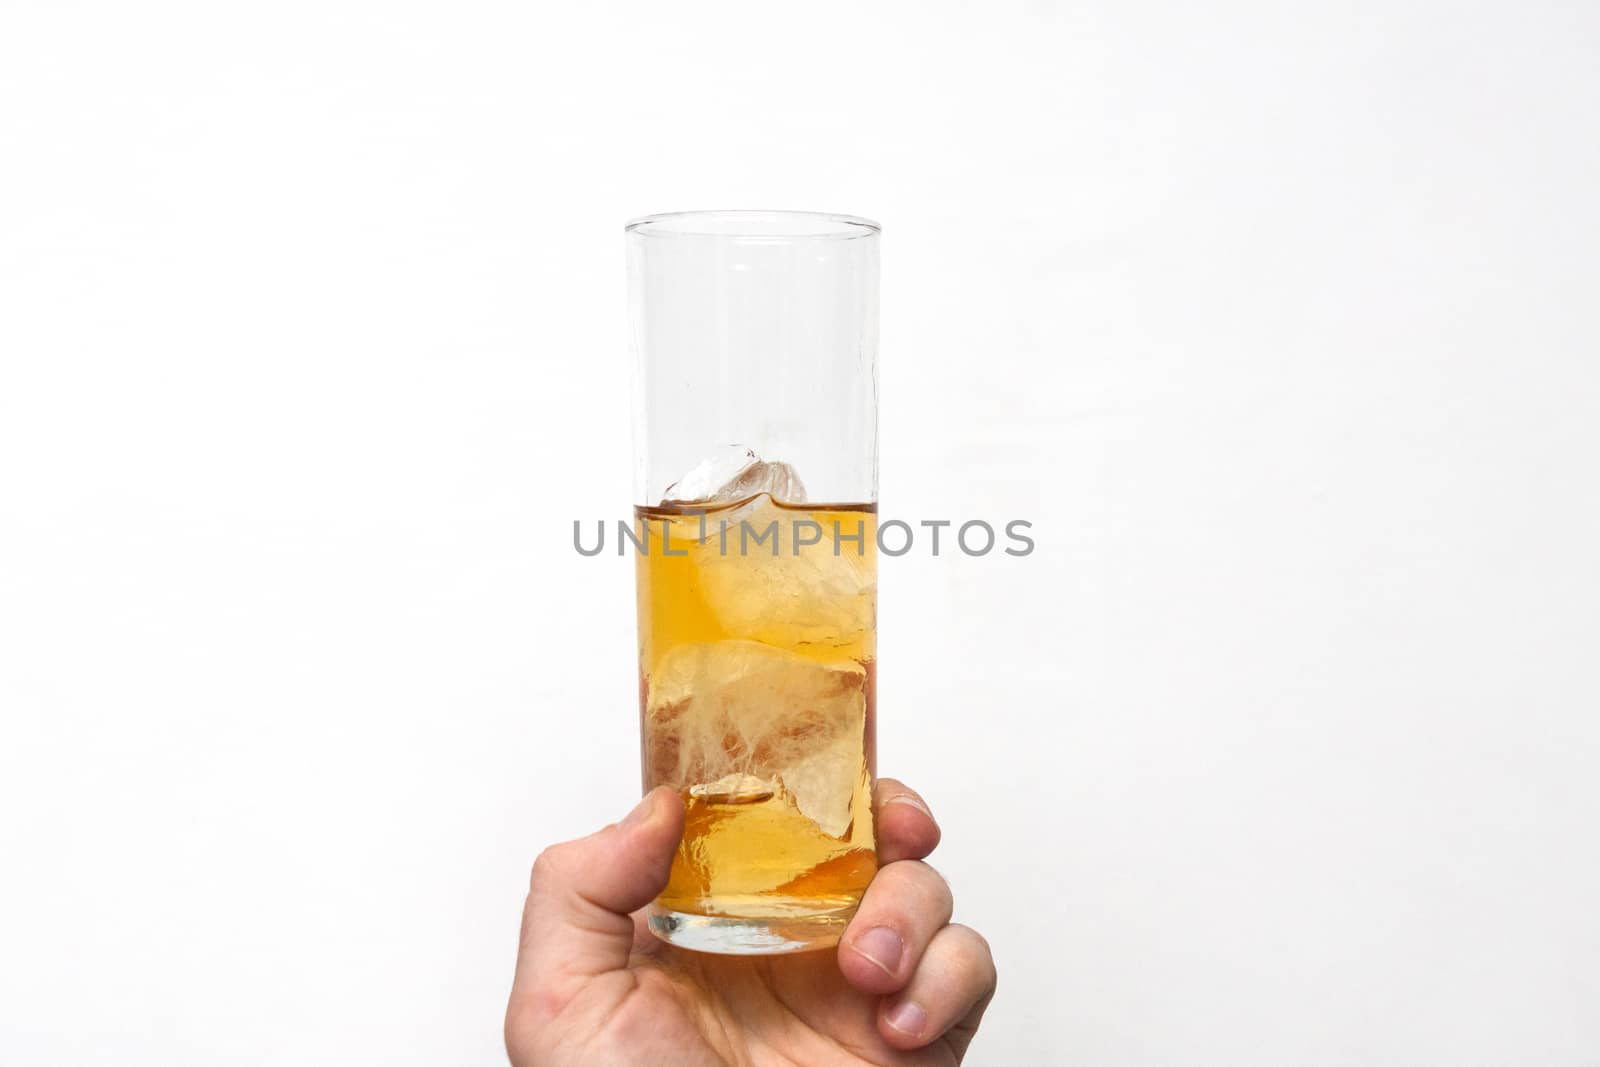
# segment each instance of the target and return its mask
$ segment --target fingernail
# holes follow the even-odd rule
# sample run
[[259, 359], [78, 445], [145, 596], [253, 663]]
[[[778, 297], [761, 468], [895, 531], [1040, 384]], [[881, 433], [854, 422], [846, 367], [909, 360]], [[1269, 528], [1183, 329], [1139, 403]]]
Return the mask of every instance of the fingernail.
[[891, 1027], [907, 1035], [918, 1036], [923, 1032], [927, 1022], [926, 1012], [913, 1001], [904, 1001], [889, 1010], [886, 1020]]
[[933, 819], [932, 813], [925, 803], [918, 798], [910, 794], [901, 794], [889, 799], [888, 804], [904, 804], [912, 807]]
[[854, 941], [853, 946], [854, 950], [891, 976], [895, 974], [901, 959], [904, 947], [902, 939], [894, 930], [884, 927], [876, 927], [869, 930]]
[[653, 793], [646, 795], [628, 814], [619, 825], [622, 829], [627, 830], [635, 828], [649, 821], [654, 811]]

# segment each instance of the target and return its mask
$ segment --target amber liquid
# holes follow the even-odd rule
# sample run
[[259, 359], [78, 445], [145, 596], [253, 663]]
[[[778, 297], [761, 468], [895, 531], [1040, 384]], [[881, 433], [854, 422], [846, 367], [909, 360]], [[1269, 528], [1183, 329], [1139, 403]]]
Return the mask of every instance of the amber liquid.
[[686, 830], [655, 914], [776, 922], [788, 929], [789, 947], [827, 944], [849, 916], [876, 869], [871, 802], [875, 760], [874, 729], [876, 570], [874, 505], [785, 505], [763, 495], [737, 504], [636, 509], [635, 522], [640, 653], [642, 762], [645, 789], [666, 783], [681, 793], [686, 813]]

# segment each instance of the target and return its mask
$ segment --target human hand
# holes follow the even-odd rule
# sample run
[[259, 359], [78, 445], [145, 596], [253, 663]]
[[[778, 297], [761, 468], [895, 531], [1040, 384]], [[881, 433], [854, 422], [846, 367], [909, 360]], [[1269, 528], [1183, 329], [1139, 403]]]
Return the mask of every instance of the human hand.
[[880, 867], [836, 950], [774, 956], [719, 956], [689, 952], [658, 941], [646, 928], [641, 909], [664, 888], [683, 827], [683, 804], [664, 786], [647, 795], [624, 820], [587, 837], [547, 848], [535, 862], [523, 919], [518, 961], [505, 1022], [506, 1044], [514, 1067], [779, 1067], [945, 1067], [961, 1062], [995, 988], [995, 968], [987, 942], [968, 927], [952, 924], [950, 887], [923, 860], [939, 842], [940, 831], [920, 796], [894, 779], [879, 779], [874, 794]]

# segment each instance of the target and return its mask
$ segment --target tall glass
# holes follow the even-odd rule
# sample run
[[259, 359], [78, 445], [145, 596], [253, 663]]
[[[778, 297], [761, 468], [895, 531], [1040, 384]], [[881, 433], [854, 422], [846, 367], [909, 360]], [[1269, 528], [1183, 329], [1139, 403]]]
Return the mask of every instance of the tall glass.
[[748, 954], [821, 948], [836, 942], [876, 868], [871, 791], [875, 767], [876, 462], [876, 348], [879, 227], [861, 218], [801, 212], [723, 211], [658, 215], [627, 226], [634, 365], [635, 507], [643, 785], [677, 789], [686, 810], [686, 828], [666, 889], [649, 909], [650, 928], [668, 942], [703, 951]]

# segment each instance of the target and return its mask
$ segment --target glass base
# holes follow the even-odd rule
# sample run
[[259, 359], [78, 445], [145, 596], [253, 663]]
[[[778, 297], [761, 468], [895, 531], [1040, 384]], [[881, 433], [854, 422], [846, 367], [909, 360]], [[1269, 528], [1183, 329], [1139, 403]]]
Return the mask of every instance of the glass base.
[[772, 955], [824, 949], [836, 945], [855, 910], [854, 906], [836, 911], [799, 917], [751, 918], [683, 913], [653, 905], [648, 910], [648, 925], [654, 935], [665, 942], [691, 951], [731, 955]]

